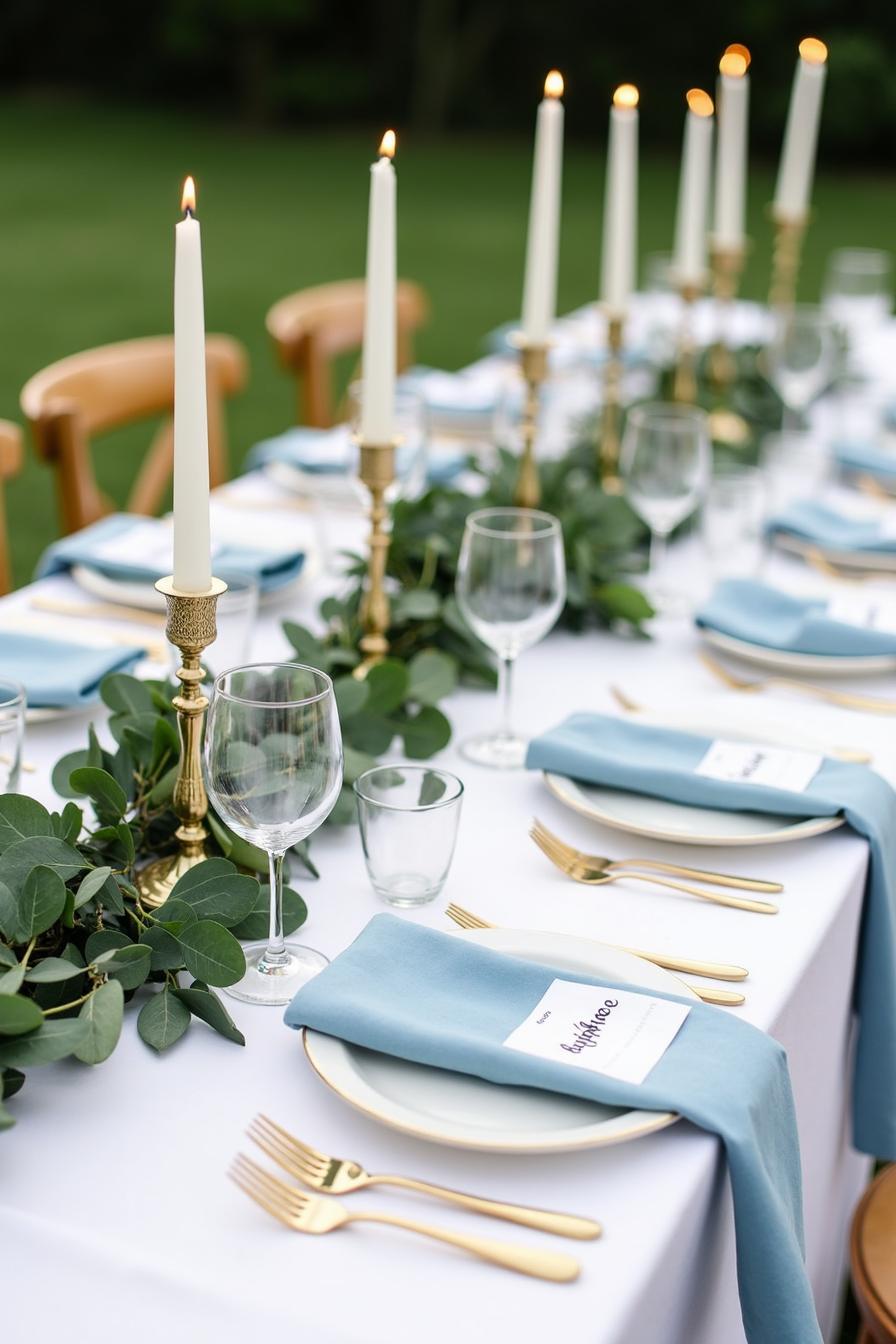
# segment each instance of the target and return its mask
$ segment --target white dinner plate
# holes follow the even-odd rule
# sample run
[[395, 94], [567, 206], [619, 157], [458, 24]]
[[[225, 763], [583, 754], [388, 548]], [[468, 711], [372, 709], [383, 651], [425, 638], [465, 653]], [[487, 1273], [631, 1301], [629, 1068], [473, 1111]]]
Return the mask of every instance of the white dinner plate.
[[356, 475], [341, 471], [335, 472], [308, 472], [293, 463], [273, 461], [264, 466], [264, 473], [278, 485], [305, 498], [357, 512], [363, 511], [366, 491]]
[[843, 817], [787, 818], [755, 812], [728, 811], [684, 805], [627, 791], [583, 783], [545, 771], [544, 778], [549, 789], [558, 800], [577, 812], [614, 829], [654, 839], [679, 843], [719, 846], [759, 845], [783, 843], [815, 836], [844, 825]]
[[[350, 1105], [386, 1125], [416, 1137], [451, 1146], [512, 1153], [554, 1152], [620, 1143], [665, 1128], [679, 1118], [675, 1113], [621, 1109], [540, 1090], [495, 1084], [478, 1078], [386, 1056], [306, 1028], [303, 1034], [306, 1056], [322, 1080]], [[558, 933], [503, 929], [453, 931], [453, 936], [553, 967], [567, 973], [627, 981], [648, 988], [696, 998], [688, 987], [668, 972], [644, 960], [591, 940]]]
[[896, 655], [857, 655], [829, 656], [783, 651], [750, 642], [711, 629], [701, 629], [699, 633], [704, 642], [719, 650], [757, 666], [778, 671], [827, 677], [869, 675], [891, 672], [896, 668]]
[[85, 714], [91, 714], [101, 707], [102, 701], [98, 698], [88, 703], [58, 707], [26, 707], [25, 721], [29, 724], [39, 724], [77, 716]]
[[[165, 613], [165, 600], [150, 583], [112, 578], [88, 566], [73, 565], [70, 572], [73, 579], [83, 590], [106, 601]], [[299, 574], [290, 582], [266, 592], [260, 592], [259, 605], [263, 607], [275, 604], [293, 594], [314, 573], [313, 551], [308, 551]]]
[[831, 564], [838, 568], [855, 570], [861, 572], [896, 571], [896, 552], [851, 550], [847, 549], [843, 550], [819, 544], [786, 532], [775, 532], [774, 537], [775, 544], [781, 549], [804, 558], [813, 553], [818, 553]]

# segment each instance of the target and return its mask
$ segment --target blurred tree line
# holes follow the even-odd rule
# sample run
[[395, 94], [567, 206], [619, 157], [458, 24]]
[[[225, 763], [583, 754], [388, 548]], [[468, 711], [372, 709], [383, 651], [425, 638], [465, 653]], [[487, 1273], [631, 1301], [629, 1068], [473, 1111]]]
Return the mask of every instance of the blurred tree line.
[[642, 91], [642, 134], [645, 145], [678, 145], [684, 91], [695, 84], [713, 89], [719, 55], [730, 41], [745, 42], [753, 51], [752, 145], [761, 152], [777, 153], [799, 38], [819, 35], [831, 48], [823, 141], [826, 159], [891, 160], [896, 108], [896, 5], [890, 0], [748, 0], [739, 4], [692, 0], [684, 5], [662, 0], [261, 0], [152, 0], [142, 5], [113, 5], [103, 0], [3, 0], [0, 10], [0, 66], [5, 90], [193, 107], [253, 124], [394, 124], [432, 133], [476, 128], [502, 133], [529, 129], [543, 76], [550, 66], [561, 68], [567, 80], [570, 135], [604, 137], [609, 94], [618, 82], [633, 81]]

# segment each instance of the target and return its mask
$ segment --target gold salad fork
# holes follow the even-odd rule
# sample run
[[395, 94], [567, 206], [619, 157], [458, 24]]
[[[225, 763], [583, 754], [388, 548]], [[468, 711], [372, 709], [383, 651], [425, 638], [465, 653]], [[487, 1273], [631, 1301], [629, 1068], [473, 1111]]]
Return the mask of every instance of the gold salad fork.
[[532, 830], [551, 843], [562, 853], [571, 859], [578, 859], [596, 869], [615, 871], [630, 869], [657, 871], [715, 885], [771, 894], [781, 893], [784, 889], [781, 883], [764, 879], [735, 875], [662, 861], [646, 859], [618, 859], [586, 853], [577, 849], [561, 839], [537, 818], [532, 822]]
[[333, 1194], [347, 1194], [372, 1185], [386, 1184], [416, 1191], [474, 1211], [558, 1235], [579, 1239], [595, 1239], [601, 1235], [601, 1225], [591, 1219], [482, 1198], [428, 1182], [403, 1176], [370, 1174], [357, 1162], [331, 1157], [302, 1142], [261, 1113], [251, 1123], [247, 1132], [250, 1138], [287, 1173], [313, 1189]]
[[459, 1233], [385, 1213], [349, 1210], [337, 1200], [307, 1193], [281, 1181], [242, 1155], [238, 1155], [228, 1173], [239, 1188], [267, 1212], [291, 1230], [314, 1235], [325, 1234], [352, 1222], [373, 1222], [412, 1231], [469, 1252], [488, 1262], [534, 1277], [559, 1282], [570, 1282], [579, 1276], [580, 1265], [571, 1255], [550, 1251], [544, 1251], [487, 1238]]
[[[689, 963], [673, 958], [662, 958], [630, 948], [612, 944], [605, 944], [652, 962], [667, 969], [678, 970], [690, 970], [692, 974], [717, 975], [718, 969], [742, 972], [740, 977], [729, 975], [720, 978], [743, 978], [748, 974], [743, 968], [731, 967], [697, 970], [697, 966], [711, 967], [713, 963]], [[732, 1007], [743, 1005], [746, 996], [739, 992], [700, 986], [688, 983], [687, 987], [705, 1002]], [[446, 909], [446, 914], [460, 927], [473, 930], [499, 927], [452, 903]]]
[[610, 870], [606, 864], [593, 864], [590, 856], [575, 857], [569, 853], [569, 848], [562, 842], [558, 843], [536, 820], [530, 828], [529, 835], [550, 861], [566, 875], [580, 883], [592, 886], [602, 886], [618, 881], [633, 880], [687, 894], [708, 902], [756, 913], [778, 914], [778, 906], [769, 902], [733, 896], [643, 872], [635, 860], [631, 868], [625, 867]]
[[735, 675], [704, 650], [699, 650], [699, 657], [707, 669], [730, 689], [740, 692], [757, 693], [772, 688], [779, 688], [810, 696], [841, 707], [888, 715], [896, 714], [896, 701], [868, 695], [837, 690], [824, 686], [776, 675], [754, 680], [746, 679]]

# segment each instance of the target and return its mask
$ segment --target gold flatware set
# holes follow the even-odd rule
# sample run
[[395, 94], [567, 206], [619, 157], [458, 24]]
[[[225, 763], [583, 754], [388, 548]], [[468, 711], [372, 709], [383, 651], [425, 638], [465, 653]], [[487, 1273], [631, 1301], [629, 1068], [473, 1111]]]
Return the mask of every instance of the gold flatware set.
[[595, 1239], [601, 1235], [601, 1226], [593, 1220], [484, 1199], [413, 1178], [370, 1175], [355, 1161], [332, 1158], [300, 1141], [262, 1114], [250, 1124], [249, 1136], [284, 1172], [301, 1182], [304, 1189], [282, 1180], [241, 1153], [235, 1158], [228, 1175], [251, 1200], [292, 1231], [322, 1236], [353, 1222], [376, 1223], [413, 1232], [468, 1252], [487, 1262], [537, 1278], [555, 1282], [570, 1282], [579, 1276], [581, 1265], [570, 1255], [457, 1232], [389, 1213], [350, 1209], [331, 1194], [350, 1194], [374, 1184], [389, 1184], [429, 1195], [476, 1212], [575, 1239]]
[[705, 650], [699, 650], [699, 656], [705, 667], [731, 690], [747, 693], [757, 693], [773, 688], [778, 688], [809, 696], [840, 707], [887, 715], [896, 714], [896, 700], [839, 690], [792, 678], [776, 675], [752, 680], [737, 676], [719, 662]]

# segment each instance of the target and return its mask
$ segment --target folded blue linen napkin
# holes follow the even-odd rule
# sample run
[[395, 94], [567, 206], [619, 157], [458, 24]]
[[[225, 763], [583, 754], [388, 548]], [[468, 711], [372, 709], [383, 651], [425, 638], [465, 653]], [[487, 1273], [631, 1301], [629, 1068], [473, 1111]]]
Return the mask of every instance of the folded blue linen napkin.
[[[343, 426], [323, 430], [301, 425], [253, 445], [246, 459], [246, 470], [256, 469], [275, 462], [287, 463], [311, 475], [329, 477], [345, 475], [357, 465], [357, 447]], [[432, 484], [445, 484], [454, 479], [466, 466], [467, 454], [460, 452], [440, 453], [427, 457], [427, 479]], [[410, 468], [414, 450], [406, 450], [400, 446], [395, 457], [399, 477]]]
[[827, 599], [797, 597], [750, 579], [728, 579], [720, 582], [709, 599], [696, 613], [695, 620], [698, 627], [709, 629], [771, 649], [824, 656], [896, 655], [896, 630], [876, 629], [829, 616]]
[[767, 531], [773, 535], [779, 532], [789, 533], [814, 545], [840, 550], [896, 552], [896, 531], [888, 533], [881, 521], [873, 518], [855, 518], [847, 516], [828, 506], [811, 500], [801, 500], [793, 503], [769, 521]]
[[896, 483], [896, 452], [878, 446], [871, 442], [856, 442], [840, 441], [833, 445], [834, 458], [838, 465], [850, 472], [869, 475], [889, 484]]
[[144, 655], [142, 648], [101, 648], [82, 645], [17, 631], [2, 630], [0, 634], [0, 674], [25, 685], [28, 706], [36, 708], [65, 707], [90, 704], [98, 699], [99, 684], [106, 675], [113, 672], [129, 672]]
[[[717, 1009], [670, 994], [573, 974], [512, 957], [383, 913], [373, 918], [353, 944], [296, 994], [284, 1017], [291, 1028], [309, 1027], [383, 1053], [513, 1086], [533, 1087], [622, 1107], [676, 1111], [723, 1140], [729, 1164], [735, 1211], [739, 1287], [746, 1335], [751, 1344], [820, 1344], [821, 1338], [803, 1262], [800, 1158], [789, 1075], [784, 1050], [766, 1034]], [[640, 994], [687, 1005], [690, 1011], [668, 1048], [640, 1084], [509, 1047], [503, 1043], [530, 1015], [556, 980]]]
[[[152, 583], [170, 571], [167, 539], [165, 543], [165, 558], [159, 561], [154, 557], [141, 560], [139, 554], [126, 558], [117, 552], [114, 558], [105, 557], [97, 548], [124, 538], [131, 529], [165, 525], [161, 521], [125, 514], [113, 514], [50, 545], [38, 562], [36, 578], [66, 571], [75, 565], [83, 565], [109, 578], [120, 581]], [[226, 581], [228, 573], [246, 575], [256, 579], [262, 592], [274, 591], [296, 579], [304, 566], [305, 552], [292, 548], [266, 549], [234, 543], [217, 546], [213, 551], [214, 573]]]
[[526, 766], [558, 773], [576, 779], [701, 807], [796, 817], [844, 816], [849, 825], [870, 842], [870, 861], [861, 928], [854, 996], [859, 1025], [852, 1094], [853, 1140], [858, 1149], [881, 1158], [896, 1159], [896, 867], [896, 793], [882, 777], [868, 767], [826, 758], [802, 793], [749, 782], [724, 780], [695, 773], [712, 743], [701, 735], [625, 722], [609, 716], [579, 713], [530, 743]]
[[423, 398], [427, 408], [443, 424], [455, 419], [462, 424], [468, 420], [490, 420], [504, 391], [503, 370], [493, 370], [488, 373], [472, 371], [454, 373], [422, 365], [415, 365], [404, 372], [398, 379], [397, 388], [415, 391]]

